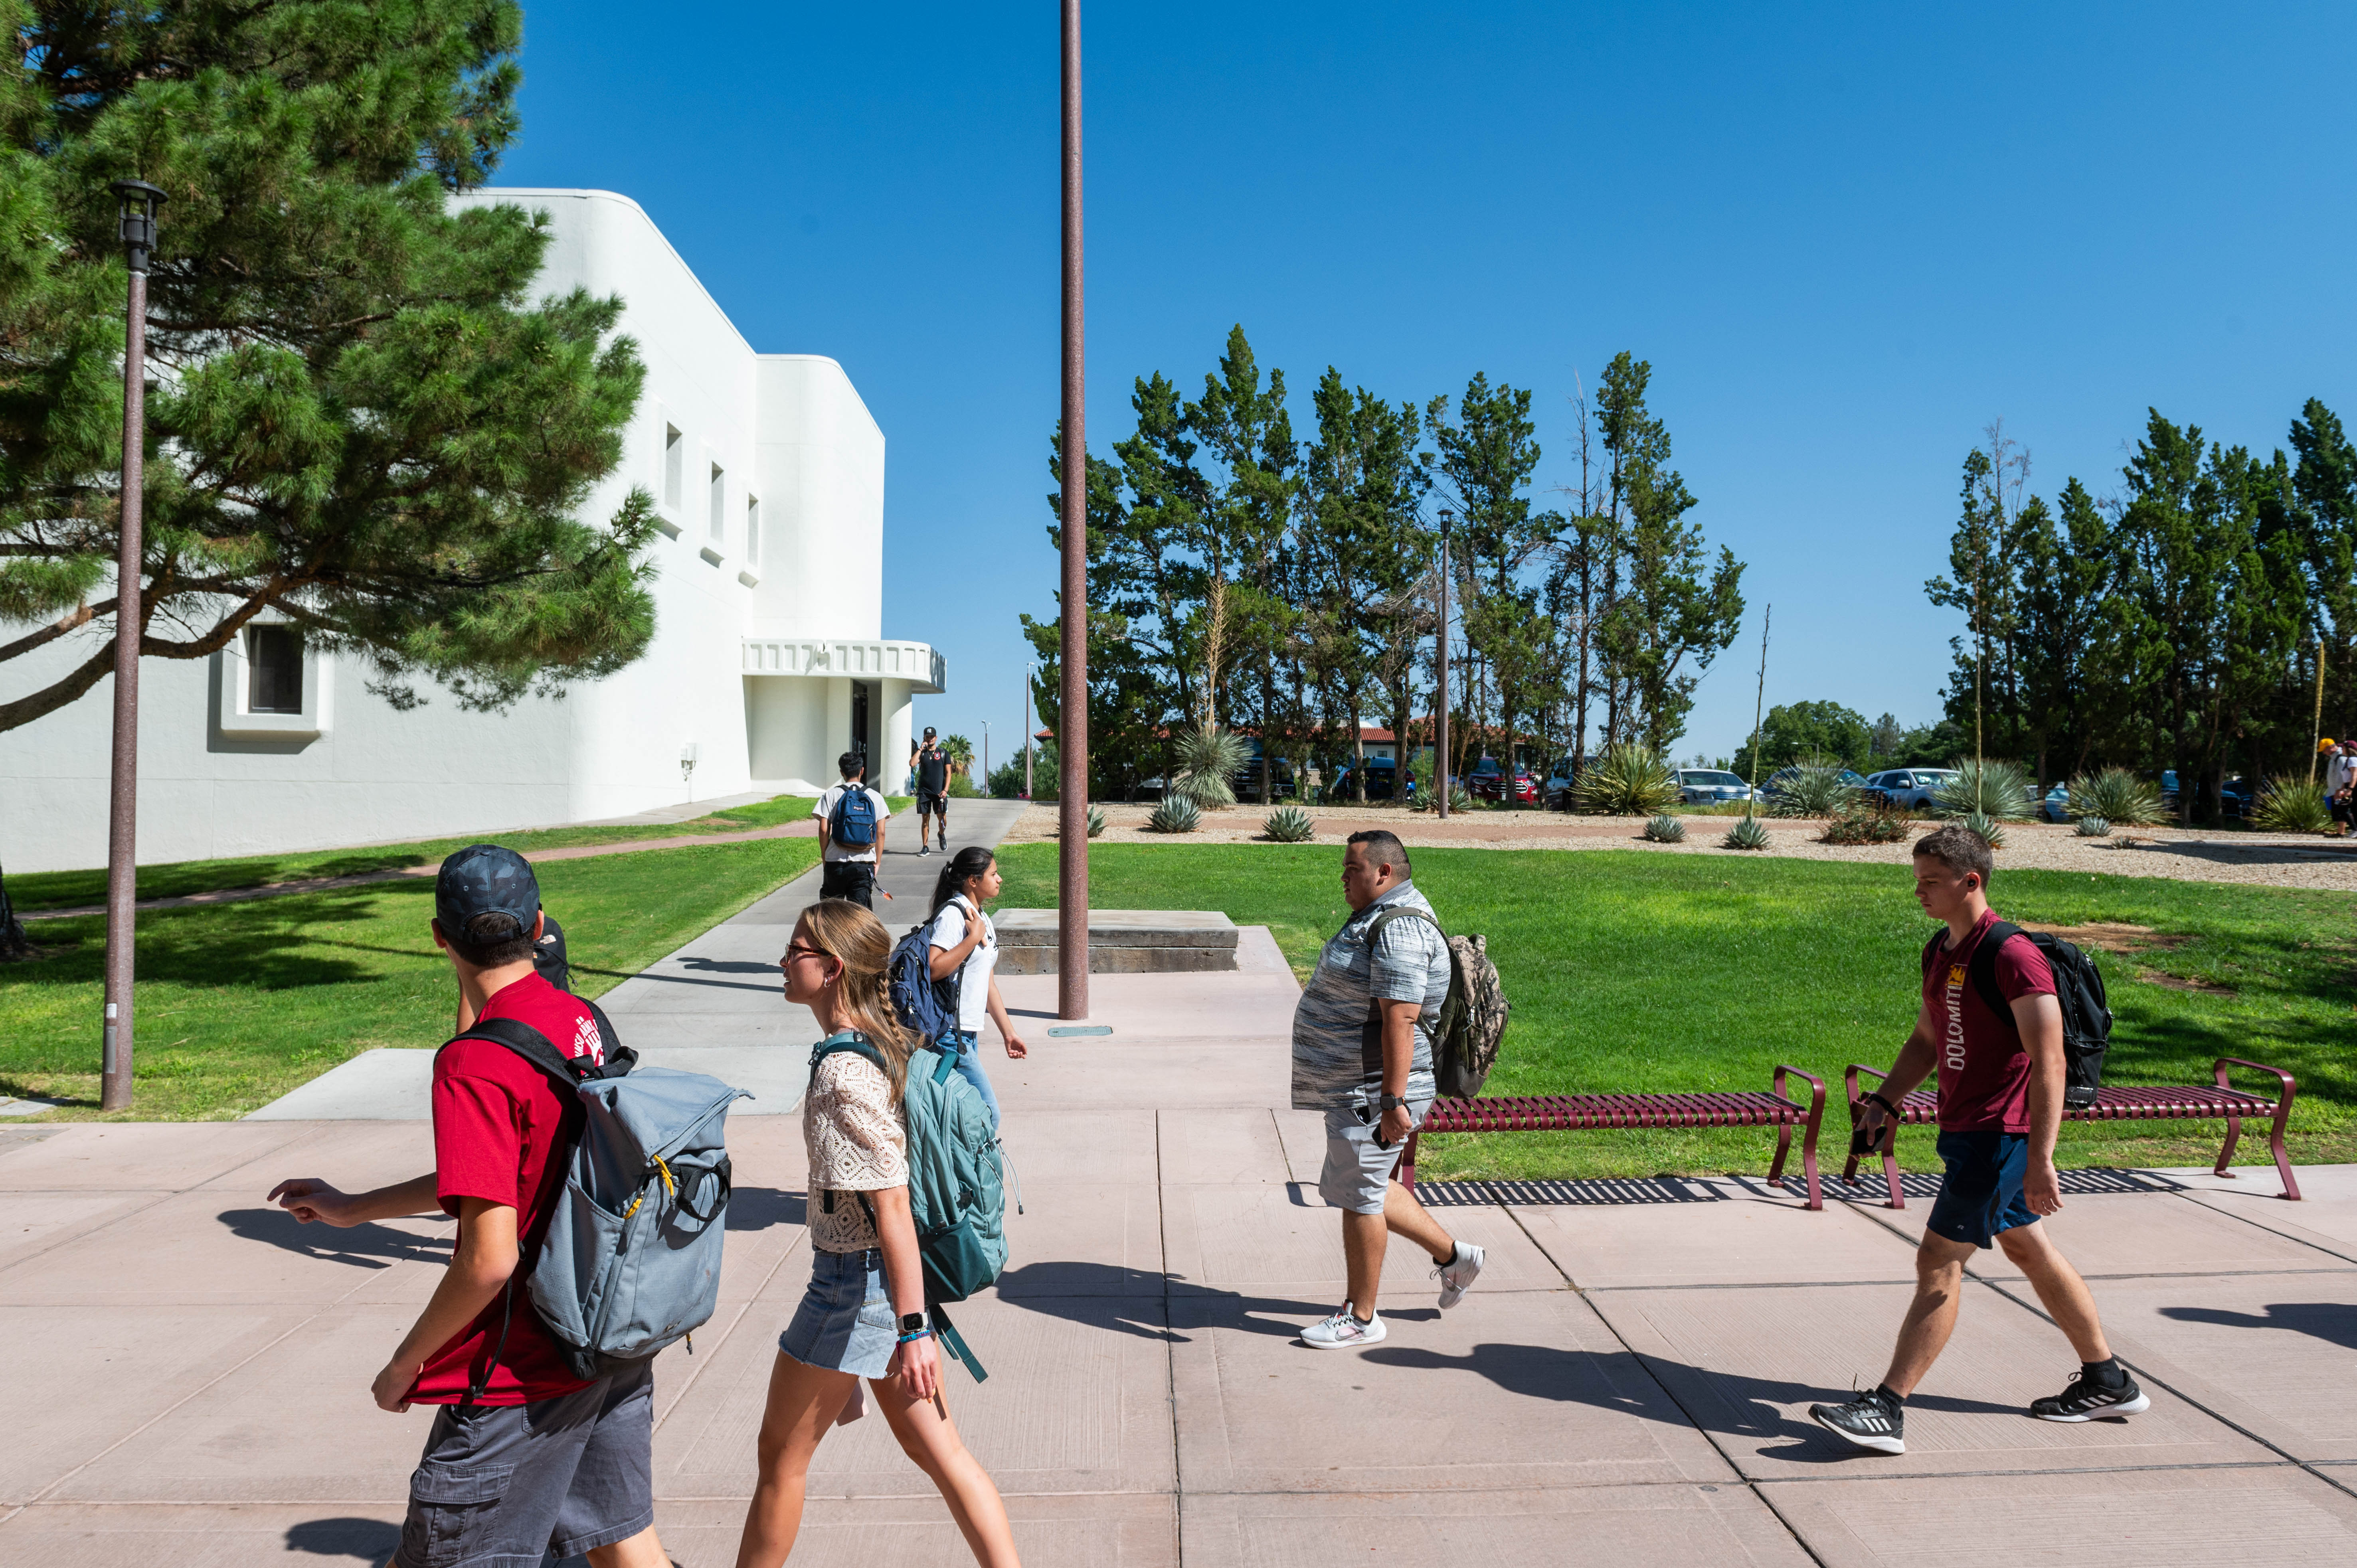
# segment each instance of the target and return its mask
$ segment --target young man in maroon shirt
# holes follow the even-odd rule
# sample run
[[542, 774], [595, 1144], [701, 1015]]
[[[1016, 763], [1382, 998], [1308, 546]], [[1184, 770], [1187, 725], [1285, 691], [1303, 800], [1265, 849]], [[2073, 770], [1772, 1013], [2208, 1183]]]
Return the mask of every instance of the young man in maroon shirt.
[[[585, 1112], [516, 1052], [490, 1040], [456, 1039], [436, 1054], [431, 1088], [436, 1170], [392, 1187], [350, 1196], [314, 1177], [281, 1182], [270, 1195], [299, 1220], [342, 1225], [438, 1211], [459, 1219], [453, 1261], [425, 1309], [371, 1387], [379, 1408], [399, 1413], [416, 1404], [441, 1404], [413, 1480], [408, 1515], [391, 1568], [541, 1563], [550, 1548], [561, 1558], [585, 1553], [595, 1568], [667, 1568], [651, 1519], [651, 1365], [584, 1380], [571, 1372], [532, 1307], [517, 1271], [525, 1240], [536, 1237], [565, 1178], [565, 1162]], [[456, 972], [461, 1030], [500, 1017], [530, 1025], [564, 1054], [602, 1062], [607, 1046], [591, 1008], [535, 973], [533, 949], [542, 929], [536, 878], [521, 856], [494, 845], [473, 845], [447, 859], [437, 877], [433, 933]]]
[[1955, 1325], [1964, 1263], [1994, 1241], [2024, 1274], [2082, 1360], [2082, 1371], [2061, 1394], [2033, 1401], [2029, 1412], [2040, 1419], [2070, 1423], [2140, 1413], [2150, 1402], [2109, 1351], [2090, 1291], [2037, 1223], [2063, 1206], [2052, 1158], [2065, 1091], [2064, 1030], [2050, 966], [2028, 936], [2014, 934], [1994, 954], [1994, 974], [2010, 1015], [1991, 1009], [1969, 977], [1978, 945], [1996, 918], [1985, 896], [1994, 859], [1985, 838], [1954, 823], [1926, 835], [1913, 849], [1917, 900], [1948, 929], [1925, 948], [1919, 1020], [1878, 1093], [1866, 1097], [1863, 1126], [1877, 1138], [1904, 1095], [1936, 1070], [1940, 1108], [1938, 1150], [1947, 1169], [1917, 1255], [1917, 1288], [1882, 1384], [1841, 1405], [1812, 1404], [1813, 1418], [1857, 1447], [1903, 1454], [1903, 1404], [1940, 1354]]

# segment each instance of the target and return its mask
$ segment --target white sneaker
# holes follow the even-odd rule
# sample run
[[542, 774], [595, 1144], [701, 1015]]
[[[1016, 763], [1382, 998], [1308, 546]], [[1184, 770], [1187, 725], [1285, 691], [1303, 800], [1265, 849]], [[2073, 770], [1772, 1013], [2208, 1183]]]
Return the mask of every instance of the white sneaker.
[[1477, 1245], [1457, 1242], [1455, 1256], [1449, 1263], [1433, 1268], [1430, 1275], [1443, 1282], [1437, 1304], [1444, 1310], [1458, 1305], [1483, 1268], [1485, 1250]]
[[1337, 1314], [1303, 1330], [1300, 1335], [1302, 1341], [1312, 1348], [1361, 1348], [1380, 1342], [1387, 1337], [1387, 1330], [1379, 1314], [1371, 1322], [1361, 1323], [1351, 1313], [1347, 1302]]

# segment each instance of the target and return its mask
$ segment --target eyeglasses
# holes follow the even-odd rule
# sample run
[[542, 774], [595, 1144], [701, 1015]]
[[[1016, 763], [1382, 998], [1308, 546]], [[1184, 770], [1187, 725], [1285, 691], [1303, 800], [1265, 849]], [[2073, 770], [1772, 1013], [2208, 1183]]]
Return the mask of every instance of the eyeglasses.
[[834, 956], [813, 946], [798, 941], [791, 941], [787, 948], [782, 966], [789, 965], [798, 958], [814, 958], [829, 961]]

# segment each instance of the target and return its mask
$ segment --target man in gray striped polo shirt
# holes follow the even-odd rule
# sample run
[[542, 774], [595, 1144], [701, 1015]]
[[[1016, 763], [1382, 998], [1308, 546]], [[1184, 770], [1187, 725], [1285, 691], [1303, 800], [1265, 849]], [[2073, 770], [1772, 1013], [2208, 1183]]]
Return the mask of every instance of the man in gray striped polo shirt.
[[1397, 1232], [1433, 1257], [1442, 1308], [1455, 1306], [1482, 1268], [1482, 1248], [1457, 1242], [1393, 1175], [1409, 1133], [1420, 1124], [1436, 1093], [1432, 1035], [1451, 980], [1448, 949], [1431, 906], [1411, 881], [1410, 858], [1395, 833], [1375, 830], [1351, 834], [1342, 868], [1342, 886], [1352, 913], [1325, 947], [1298, 1003], [1293, 1030], [1292, 1105], [1325, 1112], [1327, 1148], [1318, 1190], [1341, 1213], [1349, 1293], [1340, 1311], [1303, 1331], [1303, 1342], [1320, 1348], [1363, 1348], [1387, 1337], [1374, 1304], [1389, 1233]]

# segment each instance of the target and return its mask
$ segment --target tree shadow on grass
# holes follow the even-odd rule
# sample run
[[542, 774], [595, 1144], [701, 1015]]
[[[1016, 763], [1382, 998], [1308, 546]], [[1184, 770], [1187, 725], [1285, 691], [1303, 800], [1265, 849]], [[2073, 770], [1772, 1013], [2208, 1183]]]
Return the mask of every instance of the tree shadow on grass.
[[440, 1238], [421, 1238], [373, 1223], [339, 1229], [321, 1222], [303, 1223], [283, 1208], [264, 1208], [224, 1210], [217, 1218], [241, 1240], [263, 1242], [301, 1255], [372, 1270], [387, 1269], [403, 1261], [447, 1262], [450, 1243]]

